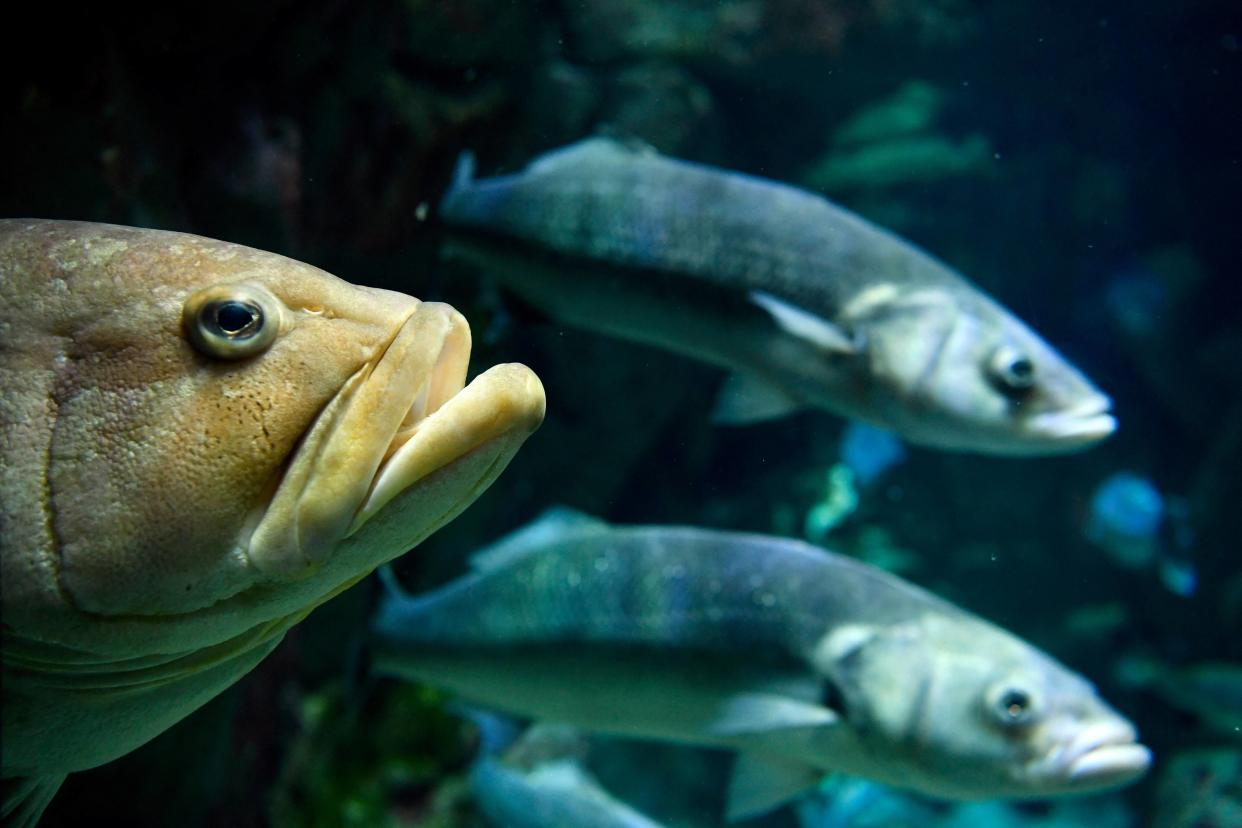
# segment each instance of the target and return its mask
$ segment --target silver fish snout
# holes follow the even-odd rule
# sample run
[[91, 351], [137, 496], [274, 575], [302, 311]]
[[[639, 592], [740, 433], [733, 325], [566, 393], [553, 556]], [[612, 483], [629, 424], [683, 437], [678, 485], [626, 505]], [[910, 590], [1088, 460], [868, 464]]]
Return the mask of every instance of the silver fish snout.
[[1092, 443], [1110, 435], [1116, 430], [1117, 424], [1115, 417], [1110, 413], [1112, 405], [1111, 399], [1103, 394], [1097, 394], [1070, 408], [1039, 414], [1027, 421], [1027, 426], [1030, 431], [1048, 439], [1071, 445]]
[[1152, 754], [1147, 747], [1137, 742], [1137, 731], [1128, 721], [1118, 719], [1088, 725], [1054, 750], [1043, 764], [1045, 771], [1065, 780], [1072, 788], [1089, 789], [1113, 787], [1131, 781], [1146, 772], [1152, 762]]
[[1127, 722], [1101, 723], [1089, 727], [1074, 740], [1067, 753], [1069, 778], [1077, 782], [1111, 785], [1136, 777], [1147, 770], [1151, 762], [1151, 751], [1137, 741], [1137, 734], [1133, 726]]

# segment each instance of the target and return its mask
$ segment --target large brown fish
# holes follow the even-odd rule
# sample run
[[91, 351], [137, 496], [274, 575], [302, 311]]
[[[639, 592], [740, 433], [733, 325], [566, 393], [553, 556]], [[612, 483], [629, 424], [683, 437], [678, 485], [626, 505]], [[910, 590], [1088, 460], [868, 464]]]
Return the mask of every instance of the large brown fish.
[[544, 415], [543, 386], [524, 365], [497, 365], [463, 388], [471, 344], [467, 321], [451, 307], [351, 284], [305, 264], [254, 249], [179, 233], [63, 221], [0, 220], [0, 559], [2, 563], [4, 824], [33, 824], [66, 774], [110, 761], [151, 739], [244, 675], [308, 612], [450, 521], [494, 480]]

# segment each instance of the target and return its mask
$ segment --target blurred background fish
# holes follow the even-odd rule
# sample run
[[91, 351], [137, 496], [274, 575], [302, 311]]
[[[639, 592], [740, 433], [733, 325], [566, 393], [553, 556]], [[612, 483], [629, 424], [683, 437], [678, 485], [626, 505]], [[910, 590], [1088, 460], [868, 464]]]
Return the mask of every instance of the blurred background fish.
[[470, 786], [475, 803], [493, 828], [663, 828], [660, 824], [610, 795], [581, 763], [587, 748], [582, 734], [572, 728], [553, 725], [534, 725], [523, 732], [503, 733], [506, 727], [516, 727], [497, 716], [472, 710], [469, 715], [482, 732], [483, 754], [475, 762], [470, 774]]
[[1163, 495], [1149, 479], [1130, 472], [1117, 472], [1101, 482], [1092, 496], [1084, 532], [1088, 540], [1103, 550], [1120, 566], [1128, 569], [1154, 572], [1171, 592], [1184, 597], [1194, 596], [1199, 579], [1190, 555], [1193, 542], [1193, 534], [1184, 500]]
[[1177, 667], [1140, 654], [1133, 654], [1119, 662], [1116, 668], [1119, 680], [1132, 687], [1137, 687], [1155, 693], [1162, 701], [1188, 714], [1198, 723], [1216, 733], [1242, 741], [1242, 663], [1226, 662], [1204, 662]]

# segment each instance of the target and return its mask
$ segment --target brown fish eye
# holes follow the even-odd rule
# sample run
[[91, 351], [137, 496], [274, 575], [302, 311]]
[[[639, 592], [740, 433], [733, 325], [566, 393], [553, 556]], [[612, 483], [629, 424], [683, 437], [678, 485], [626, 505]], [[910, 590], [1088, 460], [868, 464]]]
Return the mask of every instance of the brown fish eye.
[[990, 361], [989, 370], [991, 377], [1003, 393], [1012, 396], [1018, 396], [1032, 388], [1036, 381], [1036, 372], [1034, 363], [1028, 356], [1008, 346], [1002, 346], [995, 351]]
[[183, 322], [187, 336], [193, 346], [204, 355], [218, 359], [241, 359], [254, 356], [266, 350], [274, 341], [278, 325], [264, 310], [264, 304], [270, 305], [275, 301], [259, 290], [244, 286], [217, 286], [195, 294], [188, 299], [183, 310]]
[[262, 310], [256, 306], [241, 302], [229, 301], [216, 306], [214, 310], [216, 327], [225, 335], [236, 338], [251, 336], [263, 325], [263, 317]]

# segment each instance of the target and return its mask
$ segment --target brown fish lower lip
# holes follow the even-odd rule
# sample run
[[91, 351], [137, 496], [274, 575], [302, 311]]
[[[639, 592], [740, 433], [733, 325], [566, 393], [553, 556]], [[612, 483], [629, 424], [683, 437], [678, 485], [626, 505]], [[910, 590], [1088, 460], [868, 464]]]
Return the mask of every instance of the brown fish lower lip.
[[534, 430], [542, 420], [544, 412], [543, 390], [538, 378], [527, 367], [517, 364], [502, 364], [489, 369], [419, 422], [416, 427], [387, 458], [377, 474], [371, 490], [351, 525], [350, 533], [356, 530], [393, 498], [418, 481], [509, 431], [527, 433]]

